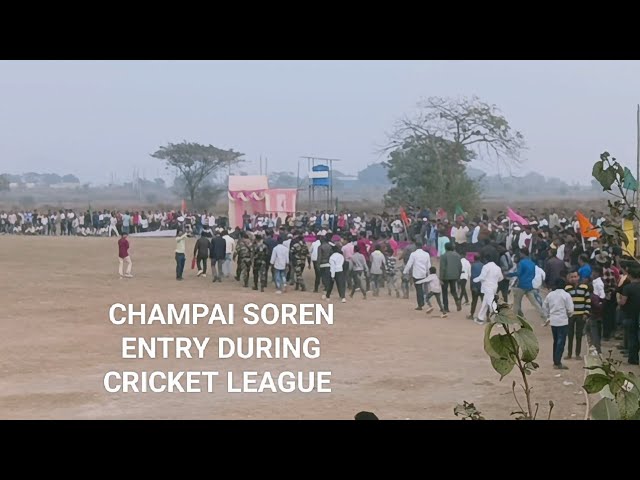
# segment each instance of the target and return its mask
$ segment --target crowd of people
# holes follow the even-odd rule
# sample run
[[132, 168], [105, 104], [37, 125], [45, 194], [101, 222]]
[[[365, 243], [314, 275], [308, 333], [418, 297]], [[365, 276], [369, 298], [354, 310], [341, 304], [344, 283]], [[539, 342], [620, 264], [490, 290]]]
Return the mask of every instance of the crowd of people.
[[[302, 291], [311, 290], [330, 301], [335, 289], [341, 302], [357, 294], [378, 296], [386, 290], [388, 295], [408, 299], [412, 283], [416, 293], [416, 310], [434, 311], [434, 300], [442, 317], [447, 317], [453, 304], [458, 312], [469, 306], [467, 318], [481, 325], [489, 321], [499, 302], [512, 303], [514, 310], [522, 315], [522, 302], [526, 297], [540, 317], [541, 325], [551, 325], [554, 341], [554, 367], [567, 368], [562, 359], [581, 359], [583, 338], [586, 334], [593, 350], [600, 353], [602, 340], [618, 338], [623, 342], [618, 346], [631, 364], [638, 364], [638, 316], [640, 312], [640, 266], [635, 259], [623, 255], [620, 246], [582, 237], [579, 221], [563, 212], [521, 213], [524, 223], [513, 222], [501, 211], [491, 219], [484, 209], [476, 219], [463, 214], [452, 220], [435, 217], [427, 210], [405, 215], [375, 215], [323, 212], [288, 215], [283, 219], [268, 215], [244, 215], [241, 227], [231, 230], [212, 221], [195, 221], [192, 229], [177, 227], [175, 252], [177, 281], [183, 279], [187, 257], [191, 256], [198, 277], [206, 277], [210, 265], [213, 283], [234, 277], [243, 287], [263, 291], [273, 282], [276, 294], [283, 294], [289, 287]], [[119, 243], [120, 275], [126, 278], [131, 272], [127, 235], [124, 231]], [[594, 226], [603, 226], [609, 219], [592, 211], [589, 219]], [[313, 269], [313, 285], [307, 286], [303, 275], [305, 269]], [[191, 237], [196, 238], [193, 251], [187, 250], [186, 240]], [[439, 256], [438, 269], [430, 260]]]
[[88, 209], [82, 212], [72, 209], [62, 209], [57, 211], [49, 210], [45, 213], [37, 210], [29, 211], [0, 211], [0, 234], [58, 236], [119, 236], [123, 234], [140, 233], [161, 230], [171, 230], [180, 229], [191, 232], [201, 230], [203, 225], [226, 225], [226, 217], [216, 217], [206, 211], [202, 213], [184, 213], [177, 210], [149, 211], [110, 210], [92, 211]]
[[[601, 342], [617, 335], [623, 342], [618, 346], [631, 364], [638, 364], [638, 314], [640, 310], [639, 264], [631, 257], [624, 257], [619, 246], [606, 244], [595, 238], [582, 239], [578, 218], [564, 211], [518, 212], [525, 222], [514, 222], [502, 211], [490, 217], [485, 208], [475, 218], [463, 213], [450, 220], [440, 209], [433, 211], [425, 208], [395, 215], [324, 211], [291, 213], [283, 217], [271, 213], [243, 214], [241, 227], [229, 228], [228, 219], [209, 212], [87, 210], [81, 213], [70, 209], [54, 211], [0, 212], [0, 234], [107, 236], [119, 236], [120, 277], [131, 277], [132, 264], [128, 252], [128, 234], [157, 230], [176, 230], [176, 279], [182, 280], [188, 255], [186, 239], [196, 237], [192, 258], [197, 267], [197, 276], [206, 277], [209, 265], [213, 283], [233, 276], [245, 287], [263, 291], [273, 282], [277, 294], [285, 292], [288, 286], [303, 291], [307, 290], [303, 275], [304, 269], [313, 269], [314, 279], [311, 289], [329, 300], [335, 291], [342, 302], [356, 294], [377, 296], [386, 289], [388, 295], [408, 300], [411, 284], [416, 293], [416, 310], [434, 311], [434, 301], [442, 318], [450, 314], [450, 299], [458, 312], [469, 306], [467, 318], [483, 325], [495, 310], [497, 295], [506, 303], [511, 298], [515, 310], [521, 313], [525, 296], [546, 325], [550, 323], [554, 336], [554, 364], [558, 368], [566, 368], [561, 359], [566, 346], [566, 358], [580, 358], [584, 333], [596, 351], [601, 352]], [[596, 228], [607, 224], [609, 217], [591, 210], [588, 221]], [[430, 263], [433, 257], [439, 257], [439, 268]]]

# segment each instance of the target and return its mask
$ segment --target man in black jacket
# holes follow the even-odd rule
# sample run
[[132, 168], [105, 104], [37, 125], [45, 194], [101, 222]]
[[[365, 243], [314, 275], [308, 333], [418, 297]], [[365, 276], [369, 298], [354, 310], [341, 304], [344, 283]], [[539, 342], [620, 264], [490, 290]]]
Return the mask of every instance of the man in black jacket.
[[209, 250], [210, 244], [209, 239], [203, 236], [199, 236], [201, 237], [195, 243], [193, 255], [197, 258], [197, 266], [198, 270], [197, 277], [201, 276], [206, 277], [207, 265], [207, 261], [209, 254]]
[[217, 231], [209, 247], [209, 255], [211, 260], [212, 278], [213, 276], [212, 283], [217, 281], [222, 282], [222, 266], [224, 262], [226, 254], [226, 241], [222, 236], [222, 232]]

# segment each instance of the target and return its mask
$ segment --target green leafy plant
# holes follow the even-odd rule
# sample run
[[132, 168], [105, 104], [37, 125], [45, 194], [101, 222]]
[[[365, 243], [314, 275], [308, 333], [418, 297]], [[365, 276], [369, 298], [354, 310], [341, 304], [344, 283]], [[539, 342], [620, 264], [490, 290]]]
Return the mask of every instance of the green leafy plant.
[[584, 368], [593, 372], [585, 378], [583, 387], [587, 393], [592, 394], [601, 393], [602, 397], [591, 409], [591, 417], [595, 420], [640, 420], [640, 379], [631, 372], [624, 373], [620, 369], [621, 361], [612, 358], [612, 352], [609, 350], [609, 356], [603, 360], [602, 365], [596, 365]]
[[460, 417], [464, 420], [485, 420], [480, 411], [476, 408], [474, 404], [463, 400], [463, 404], [458, 404], [454, 409], [454, 414], [456, 417]]
[[[592, 174], [594, 178], [608, 194], [615, 198], [614, 202], [608, 199], [608, 206], [611, 216], [617, 219], [623, 218], [629, 220], [640, 220], [633, 198], [628, 192], [637, 190], [637, 184], [630, 172], [626, 169], [613, 157], [607, 152], [603, 152], [600, 156], [600, 160], [593, 165]], [[616, 245], [629, 245], [629, 240], [621, 225], [607, 223], [599, 227], [601, 235], [608, 243]]]
[[[493, 367], [500, 375], [500, 381], [516, 367], [519, 372], [523, 383], [519, 385], [513, 380], [512, 387], [512, 392], [519, 410], [512, 412], [517, 420], [533, 420], [537, 418], [539, 404], [532, 401], [532, 390], [528, 376], [540, 367], [535, 361], [539, 352], [539, 344], [531, 326], [523, 317], [515, 314], [511, 307], [505, 304], [499, 304], [496, 313], [492, 315], [490, 323], [485, 327], [484, 342], [484, 350], [489, 356]], [[521, 403], [516, 389], [518, 385], [522, 389], [525, 399], [525, 406]], [[503, 333], [492, 335], [495, 328], [501, 328]], [[554, 404], [550, 401], [549, 418]]]
[[[529, 375], [540, 367], [535, 361], [539, 352], [539, 342], [531, 326], [524, 317], [515, 314], [511, 307], [506, 304], [498, 304], [496, 312], [491, 315], [484, 333], [484, 350], [490, 358], [492, 367], [500, 375], [500, 381], [516, 368], [520, 374], [522, 382], [519, 386], [516, 381], [512, 381], [512, 391], [518, 410], [510, 413], [516, 420], [536, 420], [539, 409], [539, 403], [534, 403], [532, 396], [532, 387], [529, 381]], [[473, 404], [465, 401], [462, 405], [457, 405], [453, 413], [466, 419], [478, 419], [480, 413]], [[553, 402], [549, 401], [548, 419], [550, 418], [554, 406]], [[518, 385], [524, 394], [524, 400], [522, 403], [518, 393]], [[496, 329], [501, 329], [503, 333], [494, 333]]]

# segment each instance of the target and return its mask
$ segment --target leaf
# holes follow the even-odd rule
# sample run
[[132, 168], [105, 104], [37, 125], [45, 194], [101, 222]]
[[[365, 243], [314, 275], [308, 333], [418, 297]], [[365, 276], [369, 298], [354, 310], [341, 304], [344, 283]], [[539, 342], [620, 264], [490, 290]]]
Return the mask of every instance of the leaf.
[[498, 358], [490, 357], [491, 363], [493, 368], [501, 375], [500, 380], [501, 380], [513, 370], [515, 363], [509, 358]]
[[531, 362], [536, 359], [539, 352], [539, 346], [538, 341], [534, 333], [530, 330], [523, 328], [513, 334], [520, 348], [522, 361]]
[[633, 372], [628, 372], [626, 376], [628, 381], [630, 382], [638, 388], [640, 388], [640, 378], [636, 376]]
[[616, 171], [612, 168], [604, 168], [604, 163], [602, 160], [595, 163], [592, 170], [592, 175], [600, 184], [603, 188], [604, 191], [609, 191], [616, 179]]
[[522, 328], [529, 330], [533, 332], [533, 328], [526, 320], [523, 316], [517, 316], [519, 322]]
[[487, 354], [492, 358], [501, 358], [503, 355], [497, 351], [495, 349], [491, 339], [491, 332], [493, 328], [496, 324], [494, 323], [490, 323], [486, 325], [484, 333], [484, 349]]
[[594, 406], [591, 411], [591, 415], [592, 419], [597, 420], [620, 420], [620, 413], [617, 404], [612, 400], [608, 398], [604, 398], [597, 402]]
[[640, 391], [634, 386], [632, 390], [628, 391], [621, 388], [615, 396], [615, 400], [619, 409], [620, 417], [623, 419], [630, 419], [637, 413], [640, 408]]
[[495, 322], [505, 325], [519, 325], [520, 323], [517, 316], [514, 311], [510, 308], [501, 308], [498, 312], [494, 317]]
[[626, 377], [624, 373], [620, 372], [617, 372], [614, 376], [609, 385], [610, 390], [613, 395], [615, 395], [619, 392], [626, 381]]
[[515, 347], [508, 334], [498, 334], [491, 337], [491, 344], [495, 352], [496, 352], [501, 356], [498, 358], [505, 358], [514, 360], [513, 356], [515, 352]]
[[599, 373], [591, 374], [586, 377], [583, 387], [587, 393], [592, 394], [600, 392], [603, 388], [609, 384], [609, 377]]

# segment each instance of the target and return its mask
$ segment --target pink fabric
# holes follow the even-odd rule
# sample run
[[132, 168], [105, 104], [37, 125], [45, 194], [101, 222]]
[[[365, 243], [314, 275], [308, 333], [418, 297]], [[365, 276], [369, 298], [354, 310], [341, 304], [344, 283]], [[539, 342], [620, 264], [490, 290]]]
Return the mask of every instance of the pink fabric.
[[289, 213], [295, 214], [296, 210], [297, 189], [269, 189], [266, 194], [266, 208], [268, 213], [274, 213], [283, 218]]
[[513, 222], [516, 222], [521, 225], [527, 225], [529, 224], [527, 220], [522, 217], [514, 212], [511, 208], [508, 208], [508, 212], [507, 215], [509, 219]]
[[255, 201], [252, 197], [252, 194], [255, 193], [259, 195], [267, 191], [263, 189], [259, 190], [235, 191], [229, 191], [229, 193], [234, 200], [238, 200], [239, 194], [243, 194], [247, 199]]

